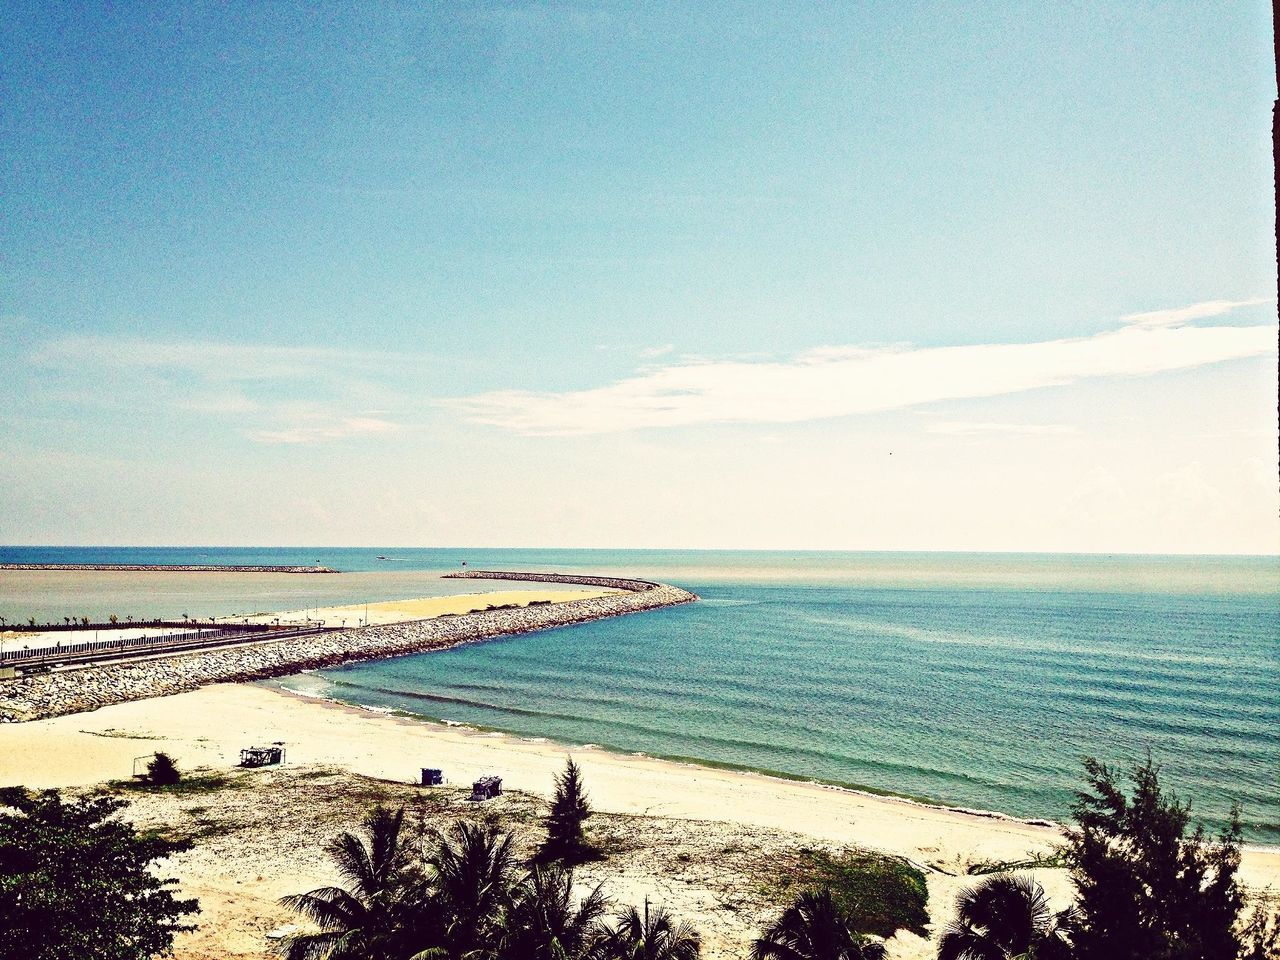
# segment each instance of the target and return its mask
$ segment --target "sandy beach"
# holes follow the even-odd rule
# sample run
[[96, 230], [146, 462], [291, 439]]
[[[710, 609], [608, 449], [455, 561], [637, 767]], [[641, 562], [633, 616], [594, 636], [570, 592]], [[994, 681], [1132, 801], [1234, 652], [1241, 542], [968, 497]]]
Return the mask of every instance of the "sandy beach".
[[[508, 789], [544, 797], [569, 748], [552, 743], [415, 721], [298, 696], [261, 685], [217, 685], [178, 695], [115, 705], [92, 712], [0, 727], [0, 783], [44, 787], [83, 787], [131, 775], [133, 757], [168, 750], [185, 769], [230, 770], [243, 746], [280, 740], [287, 744], [289, 770], [335, 770], [377, 781], [411, 784], [422, 766], [441, 767], [452, 784], [466, 784], [482, 774], [500, 774]], [[588, 746], [574, 746], [571, 753], [582, 764], [595, 807], [608, 813], [676, 821], [707, 821], [769, 836], [780, 831], [828, 844], [861, 846], [904, 855], [929, 868], [930, 906], [936, 930], [956, 892], [973, 880], [963, 875], [970, 864], [982, 861], [1015, 861], [1046, 852], [1058, 837], [1055, 829], [1009, 819], [971, 815], [809, 783], [608, 752]], [[268, 892], [244, 909], [262, 914], [255, 930], [282, 920], [274, 898], [319, 881], [324, 868], [300, 873], [293, 859], [252, 861], [187, 855], [177, 872], [219, 916], [240, 900], [246, 881]], [[692, 919], [714, 929], [724, 928], [719, 947], [709, 943], [708, 957], [733, 956], [747, 932], [720, 916], [714, 896], [668, 886], [667, 893]], [[1280, 849], [1251, 847], [1245, 854], [1240, 876], [1253, 889], [1280, 888]], [[903, 933], [892, 943], [894, 957], [927, 957], [931, 951], [921, 939]], [[1056, 902], [1065, 903], [1070, 887], [1062, 870], [1036, 870]], [[234, 953], [249, 956], [263, 944], [247, 936]], [[270, 807], [274, 794], [265, 790], [244, 801]], [[316, 835], [309, 864], [321, 863], [323, 837]], [[663, 865], [653, 864], [653, 882], [663, 875]], [[625, 881], [644, 888], [644, 874]], [[193, 940], [211, 949], [205, 933]]]

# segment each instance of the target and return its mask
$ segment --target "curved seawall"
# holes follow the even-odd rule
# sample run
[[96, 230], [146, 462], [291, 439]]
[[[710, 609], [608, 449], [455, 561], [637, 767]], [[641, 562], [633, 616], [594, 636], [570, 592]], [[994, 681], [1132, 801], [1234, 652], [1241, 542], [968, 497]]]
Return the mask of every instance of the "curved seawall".
[[[675, 586], [637, 581], [614, 581], [620, 592], [597, 598], [485, 611], [403, 623], [338, 631], [318, 636], [289, 639], [24, 677], [0, 681], [0, 721], [12, 722], [86, 711], [114, 703], [180, 693], [211, 683], [257, 680], [304, 670], [444, 649], [469, 643], [688, 603], [698, 596]], [[595, 584], [596, 578], [571, 578], [564, 575], [546, 575], [560, 578], [550, 582]], [[544, 575], [507, 574], [493, 579], [533, 579]]]

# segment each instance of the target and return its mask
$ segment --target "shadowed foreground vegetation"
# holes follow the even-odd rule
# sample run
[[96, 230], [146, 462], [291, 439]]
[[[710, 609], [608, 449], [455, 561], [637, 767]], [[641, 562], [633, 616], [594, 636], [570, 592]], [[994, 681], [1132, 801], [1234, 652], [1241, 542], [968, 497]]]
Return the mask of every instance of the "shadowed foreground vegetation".
[[[98, 794], [65, 801], [56, 791], [5, 790], [0, 817], [0, 960], [130, 960], [167, 955], [198, 905], [178, 898], [163, 859], [183, 849], [173, 838], [193, 839], [226, 857], [246, 843], [261, 843], [260, 858], [291, 854], [278, 833], [259, 833], [257, 811], [276, 820], [285, 797], [311, 817], [327, 809], [328, 850], [338, 883], [284, 898], [304, 923], [276, 944], [290, 958], [348, 960], [599, 960], [697, 957], [705, 937], [659, 903], [617, 903], [610, 898], [611, 877], [713, 871], [747, 885], [736, 898], [731, 880], [719, 889], [725, 917], [746, 906], [738, 955], [764, 960], [859, 960], [884, 956], [884, 941], [898, 931], [930, 932], [923, 869], [899, 858], [853, 850], [804, 848], [776, 833], [764, 845], [749, 828], [591, 813], [579, 772], [567, 768], [551, 805], [517, 794], [477, 809], [449, 792], [421, 794], [399, 785], [350, 778], [328, 771], [226, 776], [222, 791], [213, 782], [130, 788], [139, 805], [169, 811], [169, 826], [136, 830], [115, 816], [125, 802]], [[960, 893], [954, 920], [938, 934], [937, 957], [947, 960], [1280, 960], [1280, 933], [1273, 907], [1260, 899], [1248, 904], [1236, 880], [1240, 842], [1236, 825], [1213, 837], [1191, 827], [1188, 806], [1162, 792], [1150, 760], [1125, 778], [1090, 760], [1073, 819], [1055, 858], [1065, 866], [1079, 893], [1074, 903], [1051, 903], [1033, 875], [1006, 872], [988, 874]], [[252, 782], [275, 790], [269, 812], [241, 787]], [[575, 881], [574, 862], [587, 851], [593, 883]], [[356, 833], [341, 828], [361, 809], [368, 811]], [[693, 860], [677, 836], [701, 838]], [[462, 809], [484, 813], [479, 822], [456, 814]], [[701, 913], [699, 922], [716, 927], [716, 914]]]

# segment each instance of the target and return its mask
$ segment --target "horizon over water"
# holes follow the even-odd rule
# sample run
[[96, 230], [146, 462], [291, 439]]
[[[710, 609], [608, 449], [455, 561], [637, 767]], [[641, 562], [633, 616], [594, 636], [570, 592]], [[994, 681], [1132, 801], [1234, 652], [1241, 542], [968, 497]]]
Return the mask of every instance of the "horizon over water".
[[[695, 604], [437, 652], [296, 675], [273, 682], [295, 691], [384, 710], [580, 744], [770, 771], [1028, 817], [1065, 818], [1087, 754], [1124, 767], [1152, 751], [1170, 788], [1193, 802], [1192, 815], [1218, 829], [1234, 801], [1242, 805], [1247, 840], [1280, 844], [1280, 557], [525, 549], [0, 547], [0, 562], [325, 564], [351, 575], [229, 576], [165, 575], [166, 591], [150, 597], [141, 581], [130, 602], [191, 607], [218, 615], [261, 609], [477, 591], [485, 585], [436, 579], [456, 567], [627, 574], [675, 583], [703, 597]], [[19, 606], [41, 600], [39, 578], [23, 593], [0, 571], [0, 615], [21, 616]], [[53, 614], [71, 598], [43, 597]], [[75, 603], [106, 601], [79, 590]]]

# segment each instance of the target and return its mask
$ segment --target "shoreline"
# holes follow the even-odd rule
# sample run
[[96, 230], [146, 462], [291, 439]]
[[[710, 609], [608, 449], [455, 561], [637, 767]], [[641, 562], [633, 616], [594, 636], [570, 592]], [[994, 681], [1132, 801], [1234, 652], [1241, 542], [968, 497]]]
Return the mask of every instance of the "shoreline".
[[[256, 682], [254, 686], [286, 697], [335, 709], [382, 717], [483, 738], [503, 737], [519, 743], [537, 743], [559, 748], [568, 753], [577, 750], [591, 750], [617, 757], [631, 757], [684, 767], [696, 771], [719, 771], [788, 784], [802, 784], [866, 799], [906, 805], [912, 807], [979, 820], [995, 821], [1060, 832], [1066, 825], [1050, 817], [1022, 816], [1002, 811], [961, 806], [934, 799], [871, 786], [686, 755], [672, 755], [628, 750], [601, 743], [574, 744], [550, 736], [443, 719], [396, 709], [349, 702], [317, 694], [312, 694], [265, 682]], [[1280, 844], [1245, 840], [1240, 849], [1280, 858]]]
[[[1063, 824], [1052, 819], [1036, 817], [1023, 817], [999, 811], [949, 805], [944, 802], [885, 789], [775, 770], [687, 755], [673, 755], [627, 750], [607, 744], [594, 743], [574, 744], [554, 737], [443, 719], [397, 709], [350, 702], [317, 694], [311, 694], [258, 680], [254, 686], [305, 702], [401, 720], [406, 722], [479, 737], [504, 737], [518, 742], [544, 744], [571, 752], [575, 750], [594, 750], [614, 756], [647, 759], [697, 770], [720, 771], [776, 781], [781, 784], [799, 783], [870, 799], [906, 804], [930, 810], [970, 817], [1059, 830]], [[1262, 848], [1280, 852], [1280, 845], [1258, 844]]]
[[[287, 743], [289, 767], [322, 765], [401, 784], [416, 782], [419, 766], [441, 767], [452, 784], [463, 784], [488, 773], [501, 775], [507, 788], [545, 795], [568, 753], [584, 768], [594, 806], [615, 813], [737, 823], [745, 828], [788, 829], [826, 841], [860, 846], [906, 856], [949, 880], [968, 881], [967, 869], [975, 864], [1017, 863], [1048, 853], [1061, 837], [1060, 828], [992, 812], [974, 812], [822, 783], [609, 750], [599, 746], [561, 744], [550, 740], [437, 723], [282, 690], [268, 684], [216, 684], [176, 695], [117, 704], [88, 713], [0, 726], [0, 783], [44, 787], [85, 787], [128, 776], [134, 756], [165, 749], [187, 770], [233, 768], [242, 747], [278, 739]], [[1254, 890], [1280, 887], [1280, 847], [1246, 843], [1243, 849], [1241, 881]], [[1057, 868], [1036, 868], [1037, 872], [1062, 876]]]

